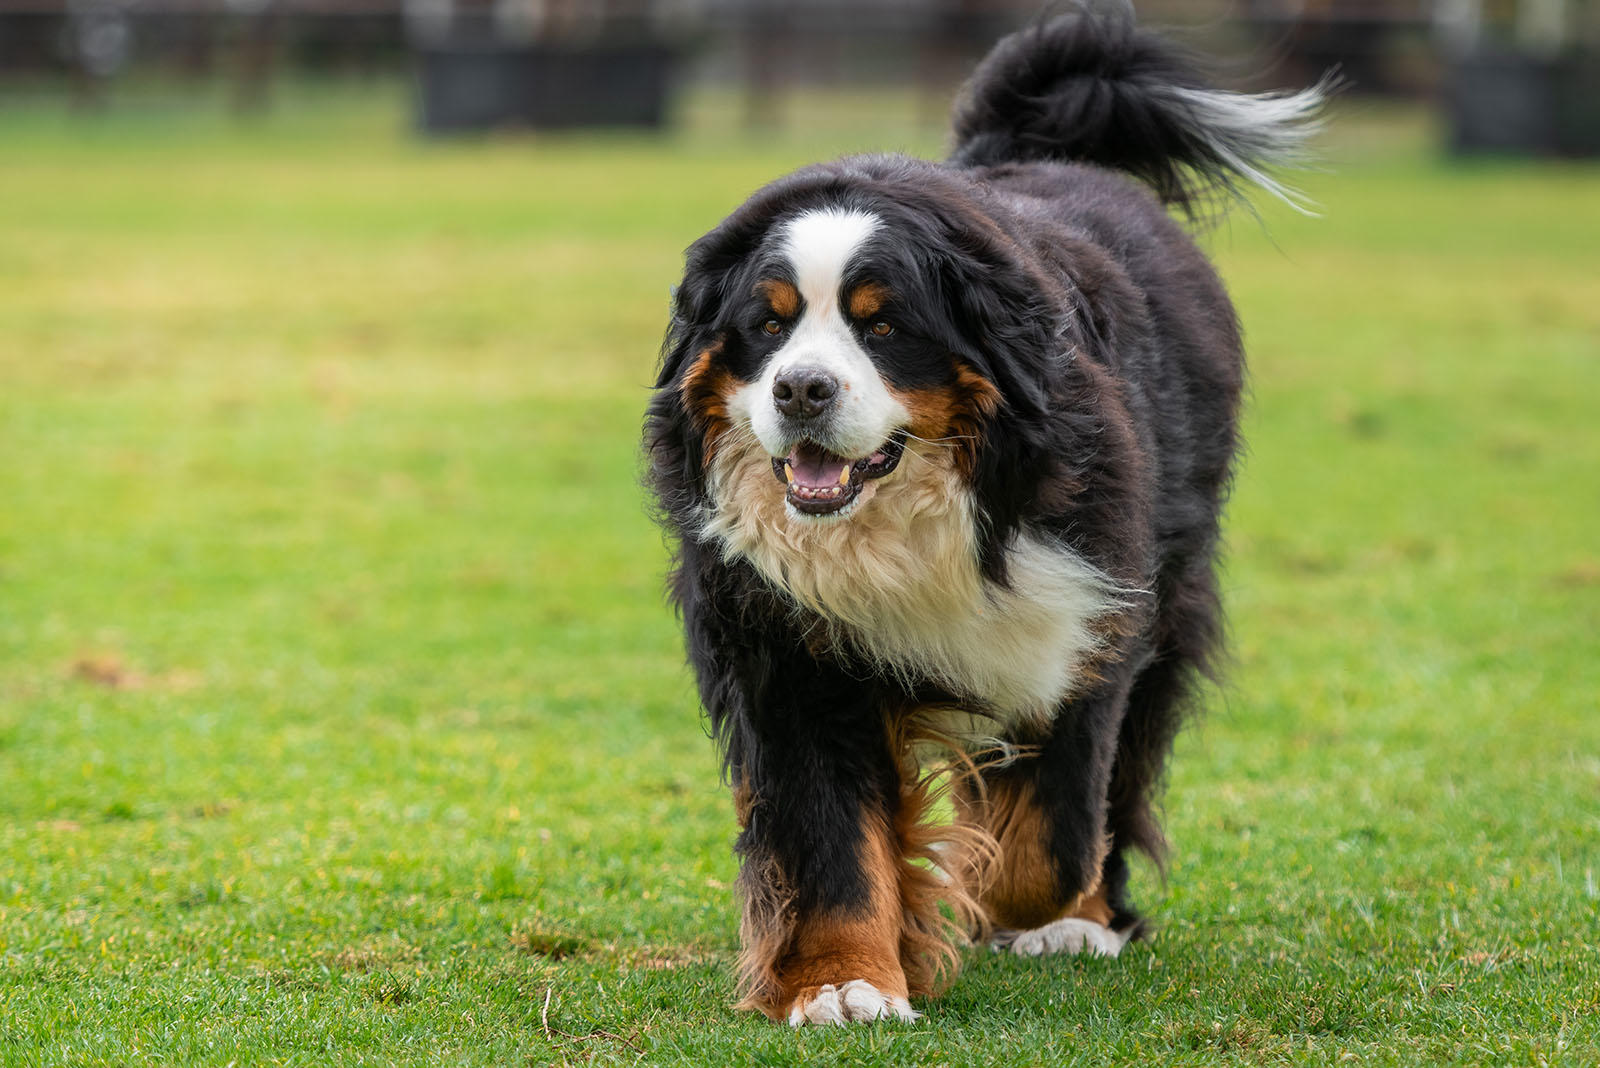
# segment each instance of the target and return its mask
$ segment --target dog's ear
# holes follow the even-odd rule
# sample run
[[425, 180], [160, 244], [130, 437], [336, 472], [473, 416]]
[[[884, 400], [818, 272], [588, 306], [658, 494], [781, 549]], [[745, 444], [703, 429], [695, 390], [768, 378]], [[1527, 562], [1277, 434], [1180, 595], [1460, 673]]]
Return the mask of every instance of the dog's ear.
[[939, 283], [941, 302], [947, 308], [956, 336], [952, 346], [956, 355], [995, 385], [1012, 417], [1026, 423], [1043, 418], [1049, 408], [1049, 384], [1051, 368], [1069, 346], [1058, 307], [1043, 299], [1049, 283], [1032, 276], [1012, 253], [998, 242], [980, 244], [968, 242], [966, 247], [952, 248], [940, 258]]
[[742, 266], [754, 250], [763, 230], [749, 210], [741, 210], [690, 246], [686, 253], [685, 274], [672, 293], [672, 315], [663, 345], [655, 387], [660, 389], [675, 381], [693, 356], [714, 344], [722, 315]]
[[1095, 300], [1114, 279], [1098, 277], [1094, 291], [1083, 292], [1076, 279], [1080, 265], [1067, 273], [1071, 281], [1048, 277], [1029, 265], [1007, 236], [977, 221], [952, 235], [935, 260], [938, 296], [948, 318], [950, 351], [997, 387], [1002, 407], [983, 429], [972, 484], [983, 522], [978, 556], [985, 575], [995, 582], [1006, 582], [1006, 547], [1018, 526], [1030, 516], [1058, 513], [1082, 485], [1082, 475], [1103, 445], [1103, 382], [1095, 370], [1120, 327]]
[[698, 355], [717, 344], [728, 299], [746, 259], [754, 249], [762, 230], [749, 210], [738, 212], [687, 249], [684, 278], [673, 290], [671, 319], [663, 342], [653, 398], [646, 413], [644, 443], [647, 468], [645, 476], [659, 502], [662, 513], [684, 528], [690, 524], [695, 510], [705, 499], [705, 442], [693, 422], [681, 392], [682, 376]]

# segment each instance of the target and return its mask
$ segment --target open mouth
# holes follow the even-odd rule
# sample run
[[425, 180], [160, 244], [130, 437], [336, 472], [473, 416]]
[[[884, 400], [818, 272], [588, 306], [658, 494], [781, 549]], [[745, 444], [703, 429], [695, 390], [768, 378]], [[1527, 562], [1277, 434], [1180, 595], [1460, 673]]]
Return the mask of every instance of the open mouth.
[[813, 442], [803, 441], [796, 445], [787, 457], [773, 457], [772, 462], [774, 472], [779, 481], [786, 486], [788, 503], [803, 514], [821, 516], [839, 512], [854, 501], [868, 481], [884, 477], [896, 468], [904, 452], [905, 432], [897, 432], [869, 456], [854, 460], [839, 456]]

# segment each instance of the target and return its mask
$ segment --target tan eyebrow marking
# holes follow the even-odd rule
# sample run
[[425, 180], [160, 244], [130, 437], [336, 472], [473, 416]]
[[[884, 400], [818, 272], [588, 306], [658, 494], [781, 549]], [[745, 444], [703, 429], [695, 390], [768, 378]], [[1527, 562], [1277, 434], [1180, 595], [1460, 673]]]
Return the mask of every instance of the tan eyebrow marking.
[[856, 319], [865, 319], [877, 313], [889, 300], [891, 292], [887, 286], [876, 282], [868, 282], [856, 286], [850, 293], [847, 304], [851, 316]]
[[755, 287], [757, 292], [765, 296], [774, 312], [782, 318], [794, 318], [799, 314], [801, 300], [799, 292], [793, 284], [784, 280], [770, 279], [759, 282]]

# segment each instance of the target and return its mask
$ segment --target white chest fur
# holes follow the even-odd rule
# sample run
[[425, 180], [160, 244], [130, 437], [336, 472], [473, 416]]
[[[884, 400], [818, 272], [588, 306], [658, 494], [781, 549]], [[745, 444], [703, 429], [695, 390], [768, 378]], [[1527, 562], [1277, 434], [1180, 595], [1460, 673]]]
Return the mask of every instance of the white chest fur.
[[706, 516], [700, 537], [719, 543], [726, 555], [747, 558], [767, 579], [824, 619], [837, 637], [882, 668], [910, 679], [929, 678], [1008, 723], [1050, 716], [1101, 642], [1093, 623], [1121, 603], [1112, 579], [1067, 549], [1024, 534], [1011, 546], [1009, 587], [997, 587], [979, 573], [971, 496], [945, 451], [911, 442], [897, 472], [868, 486], [847, 519], [801, 519], [785, 508], [782, 486], [772, 477], [770, 460], [752, 435], [734, 433], [741, 442], [718, 450], [712, 471], [713, 508]]

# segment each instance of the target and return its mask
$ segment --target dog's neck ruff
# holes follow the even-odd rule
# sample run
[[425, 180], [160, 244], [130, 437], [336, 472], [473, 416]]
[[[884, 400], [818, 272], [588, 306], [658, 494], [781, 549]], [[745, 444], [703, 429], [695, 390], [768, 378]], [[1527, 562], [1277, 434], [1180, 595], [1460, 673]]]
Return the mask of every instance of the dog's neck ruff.
[[772, 477], [770, 459], [752, 433], [736, 433], [744, 444], [718, 450], [710, 474], [711, 499], [697, 536], [720, 546], [725, 557], [746, 559], [773, 585], [826, 624], [831, 636], [878, 668], [909, 683], [932, 681], [1006, 724], [1048, 719], [1082, 676], [1085, 665], [1104, 642], [1095, 623], [1122, 605], [1116, 582], [1066, 547], [1024, 533], [1010, 547], [1008, 587], [989, 582], [980, 571], [972, 494], [947, 451], [910, 442], [898, 471], [870, 485], [845, 516], [818, 520], [792, 514]]

